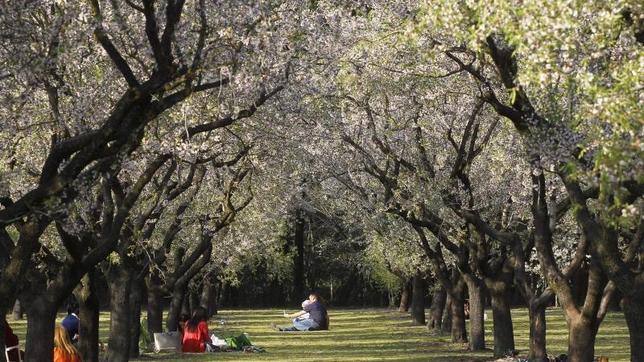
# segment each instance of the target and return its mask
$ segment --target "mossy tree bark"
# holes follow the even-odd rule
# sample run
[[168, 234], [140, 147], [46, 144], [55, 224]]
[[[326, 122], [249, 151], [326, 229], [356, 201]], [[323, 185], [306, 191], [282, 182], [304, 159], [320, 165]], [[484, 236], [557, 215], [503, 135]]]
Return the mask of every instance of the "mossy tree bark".
[[425, 297], [427, 289], [425, 281], [423, 276], [421, 272], [417, 271], [413, 278], [412, 299], [411, 315], [413, 324], [420, 325], [425, 325]]

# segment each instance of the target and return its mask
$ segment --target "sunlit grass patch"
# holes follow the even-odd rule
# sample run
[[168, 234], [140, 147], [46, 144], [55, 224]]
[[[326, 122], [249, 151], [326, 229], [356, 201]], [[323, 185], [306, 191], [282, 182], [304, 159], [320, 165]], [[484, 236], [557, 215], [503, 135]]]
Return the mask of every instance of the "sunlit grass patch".
[[[266, 349], [266, 353], [223, 352], [214, 354], [146, 353], [137, 361], [210, 361], [229, 360], [258, 361], [441, 361], [449, 362], [462, 361], [492, 361], [492, 351], [468, 352], [466, 344], [450, 344], [448, 335], [430, 335], [425, 327], [411, 325], [411, 319], [407, 314], [383, 309], [343, 309], [330, 311], [331, 324], [329, 331], [303, 332], [276, 332], [269, 328], [271, 322], [286, 325], [290, 322], [282, 316], [282, 311], [275, 309], [255, 310], [224, 310], [211, 319], [209, 324], [212, 332], [221, 336], [235, 335], [245, 332], [255, 344]], [[600, 329], [597, 339], [596, 354], [608, 356], [611, 362], [629, 360], [629, 336], [623, 316], [619, 311], [608, 314]], [[548, 309], [547, 318], [548, 333], [547, 340], [549, 354], [565, 353], [567, 348], [567, 331], [564, 317], [558, 308]], [[529, 333], [528, 315], [526, 309], [514, 309], [513, 314], [516, 346], [523, 354], [527, 353]], [[107, 344], [109, 329], [109, 313], [104, 311], [101, 315], [100, 340]], [[24, 345], [26, 321], [9, 321]], [[489, 317], [486, 323], [486, 341], [488, 348], [493, 349], [492, 321]], [[57, 320], [62, 320], [62, 313]]]

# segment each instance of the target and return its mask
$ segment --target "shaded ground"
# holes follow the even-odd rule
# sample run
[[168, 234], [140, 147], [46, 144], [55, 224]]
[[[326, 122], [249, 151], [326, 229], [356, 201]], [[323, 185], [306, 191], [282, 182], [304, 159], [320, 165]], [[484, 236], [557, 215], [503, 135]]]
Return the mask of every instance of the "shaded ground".
[[[424, 326], [410, 326], [410, 318], [405, 314], [382, 309], [330, 310], [331, 329], [327, 331], [292, 333], [276, 332], [268, 328], [271, 322], [288, 324], [288, 320], [282, 317], [282, 310], [235, 310], [223, 311], [209, 322], [212, 332], [226, 336], [246, 332], [254, 344], [267, 349], [266, 353], [223, 352], [214, 354], [146, 353], [138, 361], [218, 361], [222, 360], [265, 361], [439, 361], [447, 362], [466, 361], [492, 361], [492, 351], [469, 352], [466, 345], [449, 344], [449, 336], [430, 336]], [[601, 327], [597, 340], [596, 355], [608, 356], [611, 362], [629, 360], [628, 332], [621, 313], [609, 313]], [[547, 314], [548, 336], [548, 348], [551, 354], [565, 353], [567, 340], [565, 321], [559, 309], [550, 309]], [[513, 310], [517, 348], [525, 355], [528, 343], [528, 316], [524, 309]], [[102, 313], [101, 318], [101, 341], [107, 342], [109, 313]], [[10, 322], [24, 343], [25, 321]], [[491, 317], [486, 323], [488, 331], [486, 341], [490, 349], [493, 345]], [[224, 320], [225, 324], [221, 325], [220, 320]]]

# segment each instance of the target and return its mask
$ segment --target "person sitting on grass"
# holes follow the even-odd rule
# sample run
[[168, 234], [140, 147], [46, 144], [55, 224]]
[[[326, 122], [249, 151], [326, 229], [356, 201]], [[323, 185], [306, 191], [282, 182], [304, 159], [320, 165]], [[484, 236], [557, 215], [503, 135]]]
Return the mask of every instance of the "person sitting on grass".
[[[293, 319], [293, 326], [287, 327], [280, 327], [274, 324], [270, 325], [273, 329], [281, 331], [298, 331], [321, 330], [328, 329], [328, 317], [327, 310], [321, 302], [319, 296], [315, 291], [309, 294], [309, 303], [304, 306], [303, 310], [292, 314], [283, 313], [285, 318]], [[308, 313], [309, 317], [304, 319], [299, 318]]]
[[[311, 318], [310, 317], [310, 313], [306, 312], [305, 313], [293, 319], [293, 322], [298, 321]], [[303, 311], [304, 311], [307, 306], [311, 303], [309, 299], [306, 299], [302, 302], [301, 306]]]
[[209, 335], [207, 321], [207, 313], [205, 309], [198, 306], [194, 311], [192, 316], [189, 320], [185, 322], [183, 329], [182, 350], [183, 352], [202, 353], [206, 351], [206, 345], [212, 343]]
[[79, 337], [80, 320], [78, 316], [78, 307], [70, 305], [67, 309], [67, 316], [62, 320], [61, 324], [65, 329], [73, 344], [78, 341]]
[[79, 362], [81, 361], [79, 352], [73, 345], [70, 340], [65, 328], [57, 324], [55, 327], [54, 339], [53, 362]]

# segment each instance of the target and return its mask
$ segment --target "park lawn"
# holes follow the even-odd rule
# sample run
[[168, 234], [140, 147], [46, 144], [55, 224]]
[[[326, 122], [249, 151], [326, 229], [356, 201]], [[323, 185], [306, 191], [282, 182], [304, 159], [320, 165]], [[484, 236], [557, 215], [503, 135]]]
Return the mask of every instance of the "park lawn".
[[[267, 353], [224, 352], [215, 354], [145, 353], [138, 361], [217, 361], [221, 360], [268, 361], [434, 361], [486, 361], [493, 360], [491, 351], [469, 352], [466, 345], [449, 343], [449, 336], [431, 336], [423, 326], [412, 326], [408, 314], [382, 309], [343, 309], [330, 311], [331, 327], [329, 331], [290, 333], [273, 331], [269, 327], [271, 322], [287, 324], [288, 320], [281, 317], [282, 311], [274, 309], [249, 310], [225, 310], [209, 321], [210, 329], [220, 336], [228, 336], [246, 332], [255, 345], [265, 348]], [[597, 338], [596, 355], [608, 356], [610, 361], [628, 361], [630, 352], [628, 332], [622, 313], [611, 311], [603, 322]], [[549, 354], [565, 353], [567, 348], [567, 333], [564, 319], [560, 309], [552, 308], [547, 311], [548, 334], [547, 339]], [[516, 344], [522, 355], [527, 353], [529, 327], [527, 311], [523, 309], [514, 309], [513, 314]], [[101, 315], [100, 340], [106, 344], [109, 331], [109, 313], [104, 311]], [[9, 321], [23, 343], [27, 321]], [[486, 340], [488, 347], [492, 347], [492, 320], [488, 317]]]

